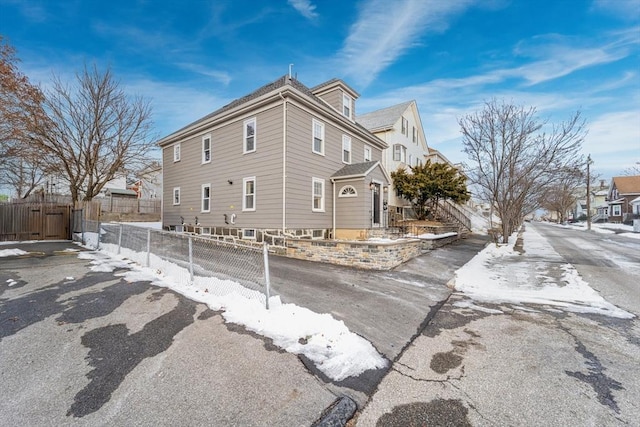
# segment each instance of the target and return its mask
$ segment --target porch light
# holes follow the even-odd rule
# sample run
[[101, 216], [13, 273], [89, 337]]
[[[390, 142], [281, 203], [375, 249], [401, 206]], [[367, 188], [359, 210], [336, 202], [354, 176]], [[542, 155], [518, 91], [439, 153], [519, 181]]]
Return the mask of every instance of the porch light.
[[389, 188], [388, 186], [384, 186], [383, 188], [383, 192], [387, 193], [389, 189]]
[[375, 184], [372, 180], [369, 185], [370, 190], [374, 190], [375, 186]]

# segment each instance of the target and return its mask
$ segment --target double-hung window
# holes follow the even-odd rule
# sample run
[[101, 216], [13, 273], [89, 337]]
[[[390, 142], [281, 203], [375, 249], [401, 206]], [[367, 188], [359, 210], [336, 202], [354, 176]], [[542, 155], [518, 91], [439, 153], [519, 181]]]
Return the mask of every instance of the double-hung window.
[[620, 216], [621, 214], [621, 205], [612, 205], [612, 216]]
[[243, 153], [248, 153], [256, 151], [257, 139], [256, 119], [255, 117], [244, 121], [243, 149]]
[[323, 123], [315, 119], [312, 120], [313, 134], [312, 151], [317, 154], [324, 155], [325, 128]]
[[181, 148], [180, 143], [173, 145], [173, 161], [176, 162], [180, 161], [180, 150]]
[[371, 147], [367, 146], [365, 146], [364, 149], [364, 161], [367, 162], [371, 161], [372, 157], [371, 151]]
[[243, 203], [242, 207], [243, 211], [256, 211], [256, 177], [249, 177], [243, 179]]
[[343, 163], [350, 164], [351, 162], [351, 150], [352, 146], [350, 137], [346, 135], [342, 135], [342, 159]]
[[177, 187], [173, 189], [173, 205], [180, 205], [180, 187]]
[[413, 138], [413, 143], [416, 143], [417, 145], [418, 139], [417, 134], [417, 130], [415, 126], [411, 129], [413, 129], [412, 140]]
[[393, 160], [395, 161], [402, 162], [406, 162], [406, 147], [400, 144], [395, 144], [393, 147]]
[[408, 136], [408, 121], [403, 115], [402, 120], [401, 129], [401, 133], [407, 136]]
[[211, 200], [211, 184], [203, 184], [202, 187], [202, 197], [201, 212], [210, 212], [211, 204], [210, 206]]
[[324, 186], [325, 182], [324, 179], [318, 178], [312, 178], [312, 212], [324, 212], [325, 208], [324, 191]]
[[343, 115], [346, 117], [351, 119], [352, 117], [353, 103], [353, 99], [348, 95], [343, 93]]
[[202, 138], [202, 163], [210, 163], [211, 161], [211, 135], [207, 135]]

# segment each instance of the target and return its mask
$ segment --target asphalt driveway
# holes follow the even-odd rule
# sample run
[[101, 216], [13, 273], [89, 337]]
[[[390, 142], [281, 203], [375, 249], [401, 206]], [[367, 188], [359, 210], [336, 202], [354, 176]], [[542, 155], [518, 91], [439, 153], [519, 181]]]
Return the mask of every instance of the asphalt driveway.
[[[307, 359], [280, 351], [270, 341], [224, 321], [220, 314], [171, 291], [145, 282], [128, 283], [118, 276], [118, 270], [108, 273], [91, 271], [89, 261], [77, 258], [78, 247], [70, 243], [41, 243], [10, 246], [30, 252], [26, 255], [0, 259], [0, 395], [0, 418], [9, 425], [50, 425], [310, 425], [340, 396], [347, 395], [362, 407], [387, 370], [373, 371], [336, 383], [321, 375]], [[270, 259], [272, 286], [282, 299], [343, 320], [349, 329], [369, 340], [391, 362], [422, 329], [451, 291], [445, 286], [455, 270], [474, 256], [487, 243], [485, 238], [473, 236], [423, 255], [390, 272], [372, 272], [276, 257]]]

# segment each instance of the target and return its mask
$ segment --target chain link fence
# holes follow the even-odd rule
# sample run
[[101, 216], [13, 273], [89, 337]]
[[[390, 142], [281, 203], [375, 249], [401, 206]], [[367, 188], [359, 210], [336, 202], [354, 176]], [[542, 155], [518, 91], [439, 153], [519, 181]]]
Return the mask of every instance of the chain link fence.
[[[259, 246], [237, 242], [222, 241], [190, 234], [164, 231], [118, 223], [101, 223], [96, 221], [82, 220], [81, 215], [74, 212], [74, 221], [73, 232], [74, 240], [95, 249], [100, 249], [127, 257], [143, 266], [152, 268], [164, 273], [176, 274], [191, 284], [196, 277], [209, 277], [218, 279], [215, 283], [217, 294], [223, 295], [237, 290], [236, 282], [249, 290], [258, 292], [248, 292], [243, 295], [252, 298], [258, 297], [269, 308], [270, 287], [269, 278], [268, 250], [266, 242]], [[182, 267], [177, 269], [171, 266]]]

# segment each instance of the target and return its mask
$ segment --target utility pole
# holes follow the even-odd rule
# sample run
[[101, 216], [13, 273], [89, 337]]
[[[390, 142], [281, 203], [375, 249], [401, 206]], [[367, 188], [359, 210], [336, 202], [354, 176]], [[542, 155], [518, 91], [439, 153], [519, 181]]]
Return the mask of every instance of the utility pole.
[[587, 206], [587, 230], [591, 230], [591, 214], [590, 191], [590, 170], [591, 158], [589, 153], [587, 160], [587, 171], [586, 175], [587, 181], [587, 195], [586, 193], [587, 198], [586, 202]]

